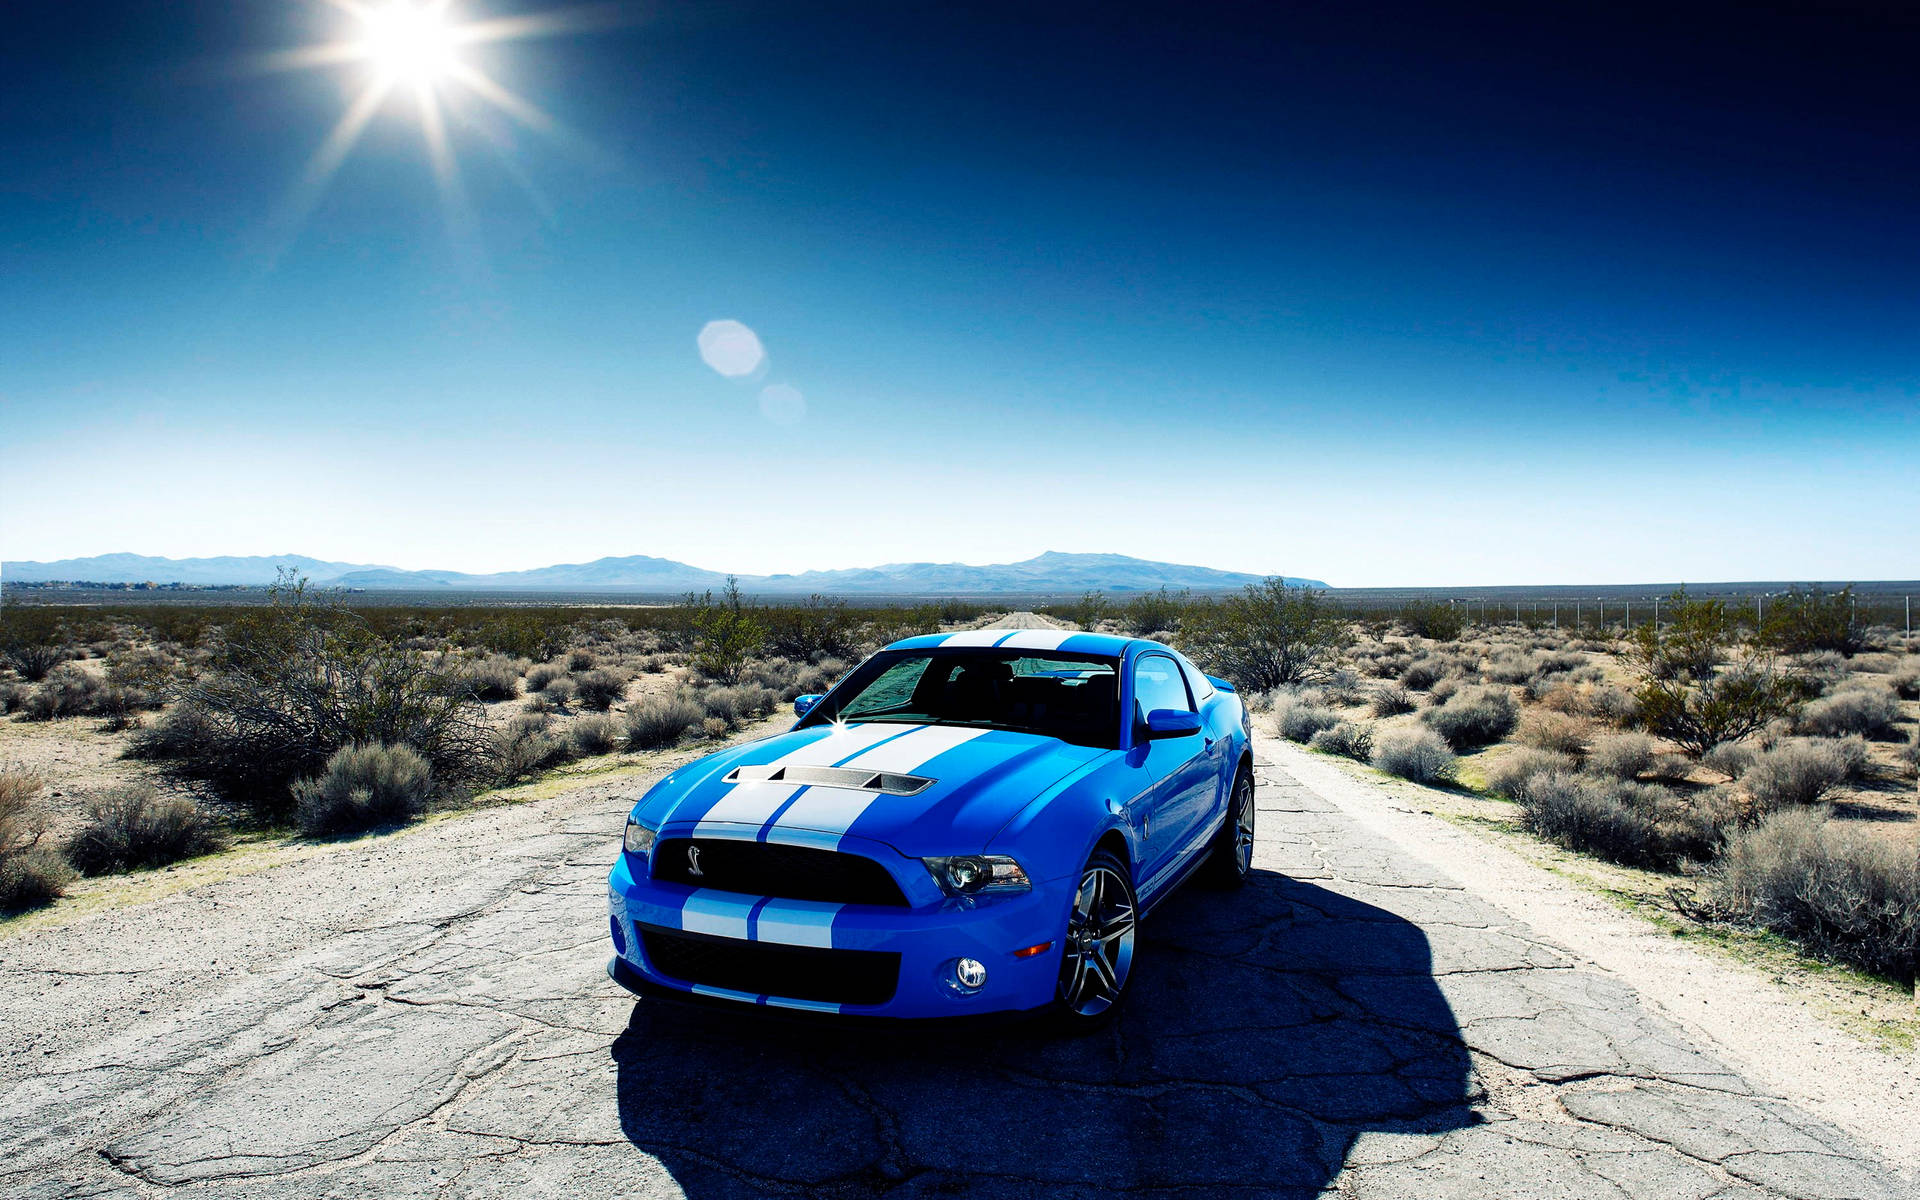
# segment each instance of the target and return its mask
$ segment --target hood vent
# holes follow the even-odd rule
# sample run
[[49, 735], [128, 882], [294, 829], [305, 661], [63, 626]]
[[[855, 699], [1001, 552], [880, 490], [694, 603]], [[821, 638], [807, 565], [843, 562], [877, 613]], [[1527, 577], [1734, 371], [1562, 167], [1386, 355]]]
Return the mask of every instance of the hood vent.
[[914, 795], [933, 785], [937, 781], [927, 777], [846, 767], [761, 765], [736, 767], [723, 778], [726, 783], [747, 783], [764, 782], [870, 791], [903, 796]]

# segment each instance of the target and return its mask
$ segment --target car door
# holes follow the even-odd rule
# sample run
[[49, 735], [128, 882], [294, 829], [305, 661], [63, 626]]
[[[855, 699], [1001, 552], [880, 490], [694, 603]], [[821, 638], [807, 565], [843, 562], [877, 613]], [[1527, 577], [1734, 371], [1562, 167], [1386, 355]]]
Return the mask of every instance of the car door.
[[1180, 666], [1167, 654], [1150, 653], [1136, 658], [1132, 671], [1133, 720], [1136, 752], [1141, 757], [1148, 788], [1145, 797], [1145, 866], [1140, 890], [1153, 891], [1166, 882], [1195, 838], [1203, 836], [1213, 797], [1208, 739], [1204, 730], [1187, 735], [1145, 740], [1146, 715], [1156, 710], [1197, 711]]

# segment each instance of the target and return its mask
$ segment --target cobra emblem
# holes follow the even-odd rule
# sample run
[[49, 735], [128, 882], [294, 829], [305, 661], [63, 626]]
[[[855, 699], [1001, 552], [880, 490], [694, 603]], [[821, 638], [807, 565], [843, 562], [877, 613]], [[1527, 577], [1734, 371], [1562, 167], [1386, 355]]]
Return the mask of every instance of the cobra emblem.
[[699, 864], [700, 850], [698, 846], [689, 846], [687, 853], [688, 859], [688, 869], [690, 877], [703, 877], [703, 872]]

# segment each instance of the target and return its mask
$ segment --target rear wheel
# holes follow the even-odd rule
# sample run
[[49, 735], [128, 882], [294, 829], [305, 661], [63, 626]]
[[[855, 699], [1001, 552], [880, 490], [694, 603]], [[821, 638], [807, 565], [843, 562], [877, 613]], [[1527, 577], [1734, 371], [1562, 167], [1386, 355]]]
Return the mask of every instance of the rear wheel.
[[1107, 851], [1095, 851], [1084, 868], [1069, 915], [1056, 997], [1056, 1010], [1059, 1021], [1070, 1032], [1085, 1032], [1106, 1024], [1124, 997], [1130, 977], [1137, 935], [1138, 903], [1127, 866]]
[[1250, 773], [1243, 768], [1237, 773], [1229, 801], [1226, 819], [1213, 840], [1206, 871], [1211, 882], [1220, 887], [1235, 888], [1243, 886], [1251, 870], [1251, 859], [1255, 835], [1256, 808], [1254, 784]]

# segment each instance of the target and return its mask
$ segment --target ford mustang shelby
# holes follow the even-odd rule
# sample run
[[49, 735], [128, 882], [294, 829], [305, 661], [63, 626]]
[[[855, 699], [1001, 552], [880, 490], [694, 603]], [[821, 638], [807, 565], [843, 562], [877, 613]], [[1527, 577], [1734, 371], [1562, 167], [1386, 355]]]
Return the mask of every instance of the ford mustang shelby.
[[1196, 871], [1236, 887], [1250, 869], [1255, 812], [1248, 716], [1229, 683], [1203, 674], [1170, 648], [1148, 640], [1049, 630], [982, 630], [904, 639], [873, 655], [823, 696], [800, 696], [791, 731], [707, 756], [662, 778], [633, 807], [610, 879], [612, 978], [637, 993], [882, 1017], [918, 1018], [1051, 1010], [1070, 1026], [1093, 1026], [1108, 1016], [1128, 990], [1139, 918]]

